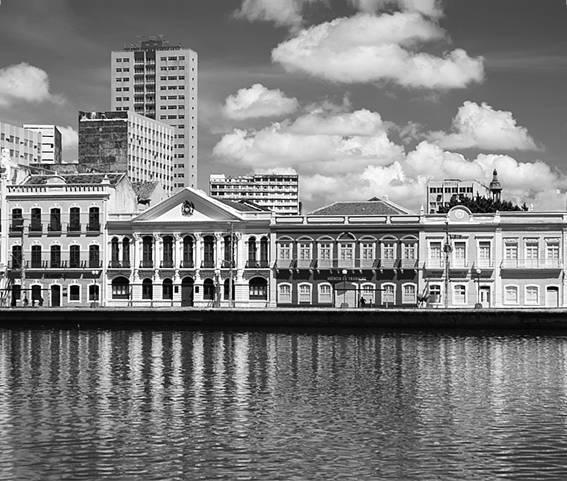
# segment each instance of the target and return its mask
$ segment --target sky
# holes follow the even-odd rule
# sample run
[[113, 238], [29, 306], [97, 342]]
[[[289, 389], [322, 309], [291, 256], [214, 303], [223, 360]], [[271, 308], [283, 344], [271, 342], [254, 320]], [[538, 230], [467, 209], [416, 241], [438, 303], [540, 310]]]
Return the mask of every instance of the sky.
[[61, 126], [65, 144], [64, 157], [69, 160], [77, 157], [77, 111], [110, 109], [110, 52], [156, 34], [199, 53], [199, 186], [207, 191], [210, 173], [293, 172], [300, 173], [300, 193], [307, 211], [334, 201], [386, 197], [417, 212], [425, 202], [425, 186], [429, 179], [453, 178], [474, 179], [488, 184], [496, 167], [507, 199], [529, 204], [538, 210], [566, 209], [567, 171], [564, 154], [567, 138], [567, 6], [564, 0], [49, 0], [1, 0], [0, 11], [0, 120], [11, 123], [49, 123]]

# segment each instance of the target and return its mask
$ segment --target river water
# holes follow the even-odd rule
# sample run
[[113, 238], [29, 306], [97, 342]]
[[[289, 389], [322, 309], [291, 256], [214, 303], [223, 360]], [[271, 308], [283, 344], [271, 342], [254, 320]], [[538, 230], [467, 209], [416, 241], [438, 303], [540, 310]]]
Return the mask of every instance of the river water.
[[324, 333], [320, 332], [244, 332], [60, 330], [0, 330], [0, 480], [9, 480], [301, 480], [422, 480], [567, 479], [567, 336], [399, 332]]

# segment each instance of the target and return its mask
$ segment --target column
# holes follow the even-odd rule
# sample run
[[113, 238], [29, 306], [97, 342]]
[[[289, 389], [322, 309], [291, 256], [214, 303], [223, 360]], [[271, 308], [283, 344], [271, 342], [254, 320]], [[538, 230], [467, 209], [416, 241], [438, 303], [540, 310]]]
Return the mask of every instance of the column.
[[[194, 261], [195, 269], [200, 269], [203, 258], [203, 253], [202, 251], [203, 247], [202, 243], [203, 235], [199, 232], [194, 233]], [[198, 275], [198, 270], [197, 273]]]

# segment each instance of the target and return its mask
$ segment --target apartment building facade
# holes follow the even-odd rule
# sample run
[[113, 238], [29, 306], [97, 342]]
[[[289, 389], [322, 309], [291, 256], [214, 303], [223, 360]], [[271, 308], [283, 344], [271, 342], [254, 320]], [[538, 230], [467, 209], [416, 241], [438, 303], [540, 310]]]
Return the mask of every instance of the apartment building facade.
[[165, 123], [175, 128], [173, 187], [176, 191], [184, 187], [197, 187], [198, 147], [198, 56], [195, 51], [178, 46], [170, 45], [162, 39], [144, 40], [138, 45], [134, 45], [119, 51], [113, 51], [111, 55], [111, 111], [131, 111]]
[[29, 130], [23, 127], [16, 126], [2, 122], [0, 122], [0, 151], [6, 149], [12, 162], [23, 165], [38, 164], [42, 162], [42, 137], [40, 132], [35, 130]]
[[174, 188], [174, 153], [175, 129], [165, 123], [137, 114], [132, 111], [122, 111], [118, 112], [79, 112], [78, 128], [79, 140], [79, 166], [99, 172], [126, 172], [133, 183], [160, 182], [165, 192], [170, 195]]
[[227, 176], [223, 174], [211, 174], [209, 181], [209, 194], [214, 198], [230, 200], [246, 200], [268, 209], [279, 215], [299, 215], [301, 210], [299, 198], [299, 176], [295, 174], [260, 174], [233, 176]]
[[427, 185], [427, 197], [426, 201], [427, 209], [427, 213], [434, 214], [438, 212], [439, 208], [447, 206], [450, 202], [453, 196], [463, 196], [472, 199], [478, 195], [483, 196], [489, 195], [490, 191], [488, 187], [475, 180], [445, 179], [440, 181], [429, 181]]
[[62, 163], [62, 136], [60, 131], [55, 125], [35, 124], [24, 124], [24, 129], [41, 134], [41, 153], [40, 164], [45, 166], [58, 165]]

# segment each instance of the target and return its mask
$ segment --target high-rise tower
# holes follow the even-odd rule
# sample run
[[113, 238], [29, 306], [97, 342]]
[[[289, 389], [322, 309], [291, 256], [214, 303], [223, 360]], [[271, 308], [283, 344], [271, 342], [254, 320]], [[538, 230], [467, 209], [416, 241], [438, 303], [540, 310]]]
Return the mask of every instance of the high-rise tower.
[[143, 40], [139, 45], [131, 46], [119, 51], [113, 51], [111, 57], [111, 76], [112, 80], [111, 111], [131, 111], [168, 124], [176, 128], [174, 147], [174, 173], [173, 186], [175, 190], [186, 186], [197, 187], [198, 139], [198, 56], [195, 51], [177, 46], [170, 45], [162, 39]]

